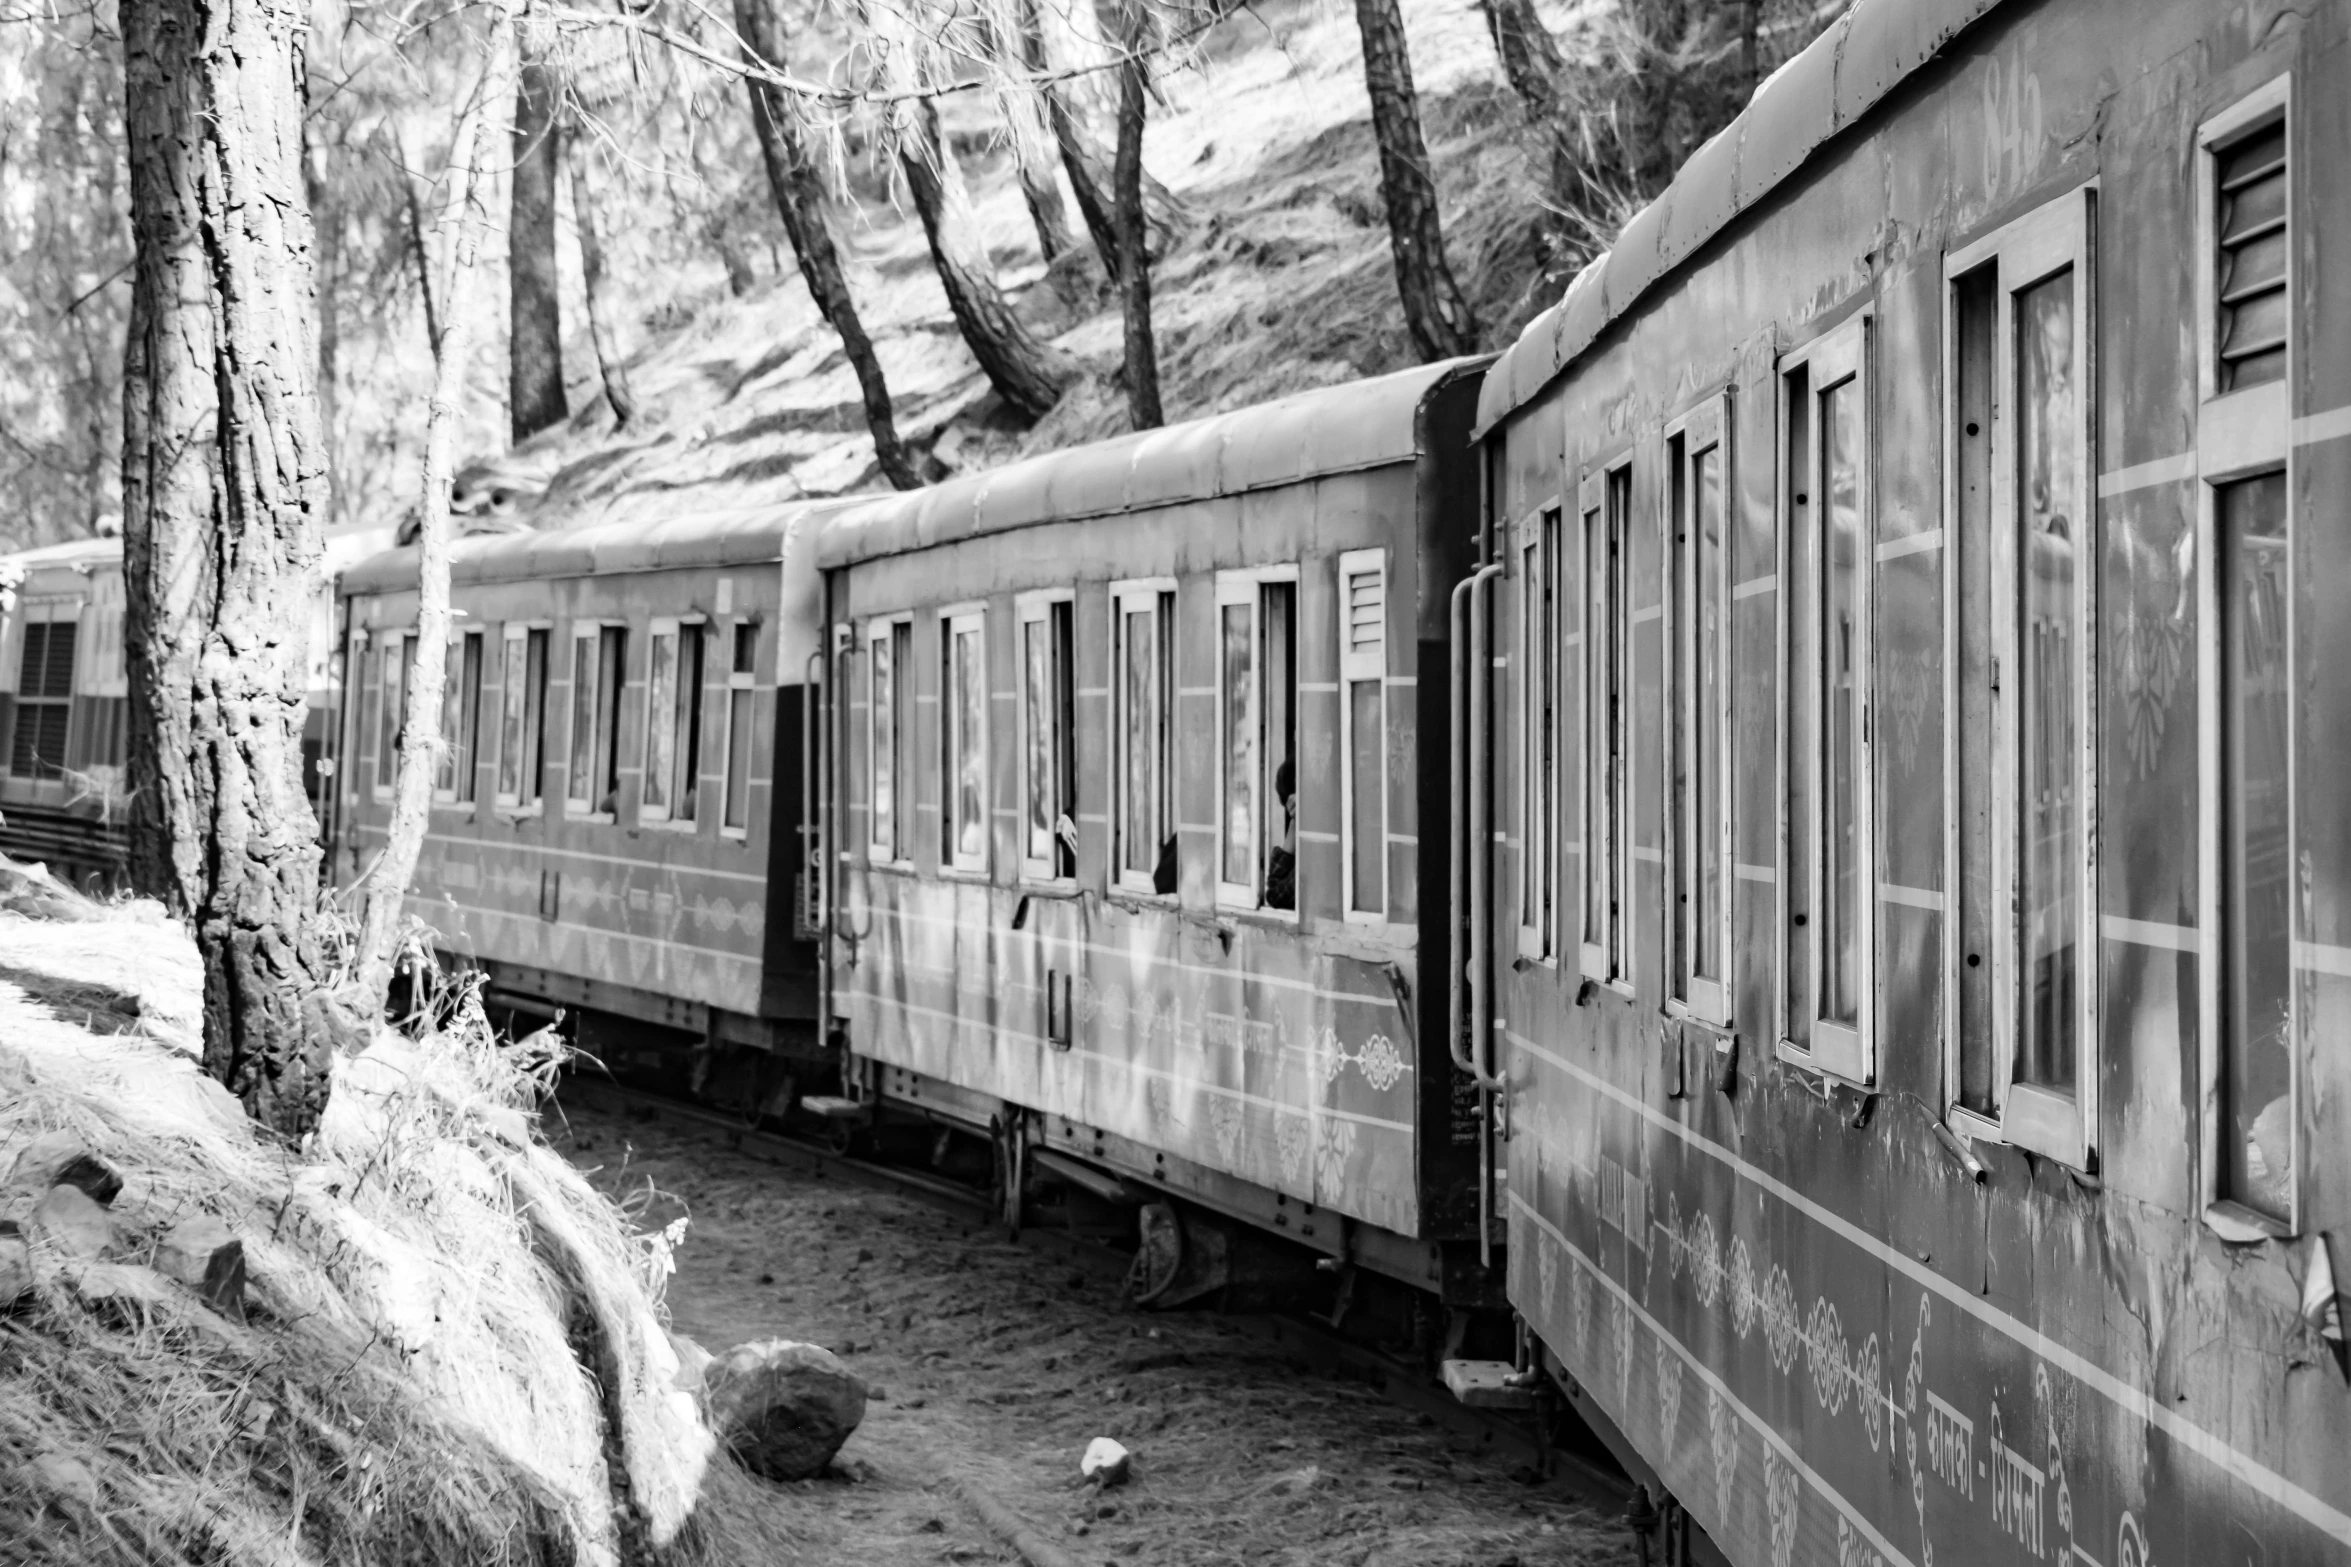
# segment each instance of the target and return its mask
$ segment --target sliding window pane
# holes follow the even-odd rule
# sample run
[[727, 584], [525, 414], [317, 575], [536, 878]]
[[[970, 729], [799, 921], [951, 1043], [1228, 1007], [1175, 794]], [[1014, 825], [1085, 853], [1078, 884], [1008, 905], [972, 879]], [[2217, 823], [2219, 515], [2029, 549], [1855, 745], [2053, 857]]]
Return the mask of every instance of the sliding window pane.
[[1860, 1005], [1858, 992], [1868, 888], [1863, 885], [1860, 864], [1861, 800], [1859, 779], [1861, 712], [1859, 621], [1866, 568], [1862, 522], [1862, 429], [1861, 382], [1849, 379], [1820, 395], [1822, 500], [1820, 663], [1822, 855], [1820, 1018], [1857, 1027]]
[[1695, 608], [1690, 622], [1694, 641], [1692, 673], [1695, 705], [1692, 790], [1696, 810], [1692, 859], [1694, 939], [1691, 950], [1693, 976], [1719, 980], [1725, 977], [1722, 930], [1726, 895], [1723, 847], [1728, 807], [1723, 797], [1723, 525], [1721, 449], [1712, 446], [1694, 458], [1691, 479], [1696, 504], [1692, 532]]
[[1253, 696], [1253, 616], [1250, 604], [1224, 604], [1220, 610], [1221, 652], [1225, 736], [1224, 839], [1221, 876], [1224, 883], [1256, 887], [1256, 771], [1258, 754]]
[[644, 811], [667, 814], [673, 800], [672, 783], [676, 736], [674, 730], [678, 689], [678, 633], [670, 631], [653, 633], [650, 643], [647, 744], [643, 767], [641, 800]]
[[1158, 830], [1159, 681], [1155, 667], [1158, 642], [1153, 613], [1147, 609], [1122, 611], [1123, 699], [1123, 776], [1121, 780], [1121, 868], [1148, 877], [1157, 864]]

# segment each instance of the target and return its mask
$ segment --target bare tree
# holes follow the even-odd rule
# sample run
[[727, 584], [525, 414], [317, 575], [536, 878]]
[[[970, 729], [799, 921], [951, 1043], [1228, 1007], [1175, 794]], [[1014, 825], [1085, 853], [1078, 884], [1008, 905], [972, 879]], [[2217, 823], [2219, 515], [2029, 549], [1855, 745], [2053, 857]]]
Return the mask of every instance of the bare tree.
[[[813, 301], [840, 339], [859, 384], [867, 422], [882, 475], [897, 489], [917, 488], [922, 482], [895, 428], [893, 406], [881, 364], [855, 304], [825, 215], [822, 184], [807, 148], [795, 110], [776, 83], [748, 76], [745, 83], [773, 197]], [[756, 60], [779, 63], [787, 57], [775, 0], [735, 0], [735, 25], [742, 42]]]
[[126, 68], [125, 108], [137, 266], [125, 362], [124, 469], [136, 880], [191, 921], [204, 971], [204, 1065], [263, 1123], [291, 1135], [310, 1127], [324, 1104], [338, 1026], [318, 987], [329, 965], [316, 931], [321, 853], [300, 770], [309, 629], [328, 485], [317, 393], [310, 224], [303, 189], [301, 50], [308, 8], [271, 0], [131, 0], [121, 8]]
[[515, 102], [517, 73], [513, 15], [502, 5], [493, 5], [482, 81], [453, 138], [441, 224], [451, 248], [443, 297], [446, 325], [434, 344], [436, 372], [428, 420], [420, 506], [417, 650], [408, 686], [391, 813], [384, 850], [360, 880], [361, 924], [356, 962], [356, 990], [370, 1010], [380, 1010], [393, 976], [405, 892], [413, 876], [429, 817], [432, 776], [438, 751], [450, 614], [450, 492], [470, 335], [470, 297], [485, 223], [480, 193], [492, 115]]
[[1164, 423], [1151, 310], [1150, 263], [1147, 253], [1141, 152], [1147, 113], [1149, 87], [1144, 49], [1149, 25], [1140, 0], [1118, 0], [1117, 9], [1125, 55], [1120, 64], [1116, 148], [1113, 177], [1123, 332], [1122, 377], [1133, 429], [1155, 428]]
[[566, 137], [569, 153], [575, 227], [581, 252], [584, 292], [591, 336], [606, 397], [617, 428], [625, 428], [636, 413], [637, 403], [620, 355], [600, 226], [600, 205], [590, 172], [588, 151], [578, 136]]
[[898, 141], [901, 166], [958, 329], [1005, 406], [1024, 423], [1033, 423], [1055, 406], [1068, 373], [1065, 362], [1031, 333], [1005, 300], [971, 208], [958, 166], [940, 131], [935, 101], [926, 97], [899, 105]]
[[1424, 361], [1472, 352], [1478, 330], [1469, 306], [1451, 274], [1444, 250], [1437, 194], [1422, 133], [1399, 0], [1355, 0], [1395, 270], [1408, 326]]
[[508, 255], [510, 310], [509, 361], [509, 415], [512, 438], [518, 443], [568, 417], [561, 354], [562, 323], [556, 254], [557, 196], [562, 163], [561, 72], [542, 47], [527, 47], [521, 62], [514, 117]]

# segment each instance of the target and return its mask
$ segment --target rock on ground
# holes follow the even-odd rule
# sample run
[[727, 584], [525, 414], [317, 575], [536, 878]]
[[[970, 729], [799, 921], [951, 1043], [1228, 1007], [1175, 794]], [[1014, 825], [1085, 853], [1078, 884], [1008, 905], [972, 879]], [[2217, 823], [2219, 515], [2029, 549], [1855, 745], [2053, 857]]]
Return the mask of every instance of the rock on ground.
[[740, 1464], [764, 1478], [777, 1481], [807, 1479], [820, 1474], [864, 1418], [867, 1400], [866, 1384], [831, 1352], [817, 1345], [767, 1339], [739, 1345], [711, 1363], [703, 1373], [711, 1425]]

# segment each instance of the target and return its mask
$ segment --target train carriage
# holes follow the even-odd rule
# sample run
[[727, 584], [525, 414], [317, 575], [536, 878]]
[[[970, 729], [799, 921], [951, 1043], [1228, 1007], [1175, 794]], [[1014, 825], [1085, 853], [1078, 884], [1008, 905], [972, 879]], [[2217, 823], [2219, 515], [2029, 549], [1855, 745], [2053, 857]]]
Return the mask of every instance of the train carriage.
[[2351, 1557], [2351, 1428], [2336, 1270], [2351, 1263], [2351, 865], [2345, 801], [2351, 570], [2351, 272], [2351, 213], [2327, 170], [2351, 151], [2351, 8], [2126, 0], [1862, 0], [1781, 72], [1492, 369], [1480, 405], [1487, 502], [1460, 701], [1485, 718], [1457, 773], [1456, 829], [1480, 860], [1462, 934], [1473, 963], [1458, 1017], [1507, 1135], [1491, 1148], [1509, 1222], [1510, 1292], [1550, 1371], [1631, 1466], [1736, 1562], [2313, 1561]]
[[106, 886], [123, 876], [127, 849], [126, 694], [123, 659], [124, 587], [119, 539], [89, 539], [27, 551], [0, 560], [0, 853], [48, 863], [59, 876], [78, 883]]
[[1477, 366], [1453, 362], [1099, 444], [854, 507], [830, 522], [820, 547], [832, 644], [832, 1003], [851, 1052], [851, 1096], [870, 1114], [919, 1113], [990, 1134], [1004, 1151], [1016, 1199], [1029, 1155], [1115, 1193], [1122, 1179], [1301, 1242], [1341, 1270], [1353, 1265], [1463, 1304], [1500, 1304], [1480, 1272], [1471, 1102], [1456, 1093], [1443, 1030], [1444, 920], [1422, 889], [1444, 871], [1442, 738], [1447, 732], [1444, 615], [1472, 539], [1477, 490], [1465, 440]]
[[[820, 643], [812, 540], [825, 506], [808, 502], [462, 539], [452, 545], [452, 607], [439, 769], [411, 903], [447, 955], [483, 972], [492, 1004], [526, 1013], [577, 1015], [582, 1043], [612, 1066], [778, 1112], [821, 1044], [808, 865], [803, 691]], [[385, 842], [404, 689], [415, 655], [417, 553], [404, 547], [357, 564], [342, 577], [348, 686], [335, 836], [338, 879], [354, 882]], [[741, 1081], [709, 1082], [713, 1059], [749, 1061]]]

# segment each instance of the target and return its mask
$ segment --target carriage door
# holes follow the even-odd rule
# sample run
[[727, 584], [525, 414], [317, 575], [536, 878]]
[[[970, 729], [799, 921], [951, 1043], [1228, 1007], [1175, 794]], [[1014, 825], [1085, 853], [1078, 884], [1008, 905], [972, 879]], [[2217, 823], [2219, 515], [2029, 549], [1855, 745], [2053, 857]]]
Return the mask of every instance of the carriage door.
[[1450, 977], [1449, 1044], [1456, 1069], [1455, 1094], [1475, 1094], [1475, 1133], [1479, 1149], [1478, 1201], [1481, 1261], [1488, 1263], [1500, 1207], [1497, 1148], [1502, 1108], [1494, 988], [1499, 967], [1494, 949], [1495, 897], [1496, 666], [1495, 603], [1505, 569], [1501, 541], [1489, 535], [1476, 571], [1455, 586], [1451, 598], [1450, 870], [1451, 952], [1457, 956]]

